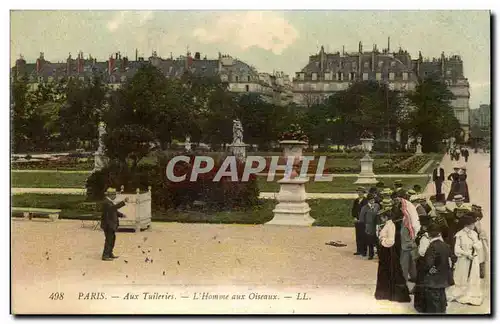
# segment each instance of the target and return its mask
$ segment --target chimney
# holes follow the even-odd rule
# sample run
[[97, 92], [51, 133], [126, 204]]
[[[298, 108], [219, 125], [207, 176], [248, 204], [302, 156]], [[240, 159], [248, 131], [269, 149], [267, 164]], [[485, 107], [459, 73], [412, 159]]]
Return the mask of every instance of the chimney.
[[16, 60], [16, 74], [19, 75], [23, 73], [24, 73], [24, 69], [26, 64], [26, 62], [23, 57], [24, 56], [20, 55], [20, 58]]
[[122, 60], [122, 71], [126, 71], [126, 70], [128, 66], [128, 57], [124, 57]]
[[324, 47], [322, 46], [321, 45], [320, 54], [320, 71], [323, 72], [324, 68], [325, 55], [324, 51]]
[[372, 54], [371, 71], [373, 72], [375, 68], [375, 56], [376, 46], [374, 43], [373, 47]]
[[44, 57], [44, 53], [42, 52], [40, 52], [40, 55], [36, 62], [36, 72], [39, 73], [40, 73], [41, 70], [43, 66], [44, 60], [45, 62]]
[[135, 61], [138, 61], [138, 50], [136, 47], [135, 56]]
[[387, 52], [390, 53], [390, 37], [388, 37]]
[[112, 55], [111, 55], [108, 61], [108, 74], [111, 75], [115, 67], [115, 57], [114, 59]]
[[196, 52], [195, 55], [194, 59], [196, 60], [200, 60], [200, 52]]
[[362, 43], [360, 40], [358, 48], [359, 53], [362, 53], [363, 52]]
[[71, 75], [72, 71], [71, 67], [72, 61], [71, 53], [69, 53], [69, 55], [67, 59], [67, 74], [68, 76]]
[[190, 68], [192, 64], [193, 60], [193, 59], [190, 52], [187, 52], [186, 63], [186, 70]]
[[81, 51], [78, 55], [77, 60], [77, 73], [82, 73], [83, 71], [84, 61], [83, 57], [83, 53]]

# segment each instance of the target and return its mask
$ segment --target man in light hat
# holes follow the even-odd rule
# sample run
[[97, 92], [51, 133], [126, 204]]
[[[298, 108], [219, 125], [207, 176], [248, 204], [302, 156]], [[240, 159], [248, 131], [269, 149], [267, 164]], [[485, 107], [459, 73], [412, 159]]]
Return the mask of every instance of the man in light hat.
[[111, 261], [118, 257], [113, 254], [116, 237], [116, 232], [118, 228], [119, 224], [118, 217], [123, 217], [125, 216], [121, 213], [117, 210], [125, 206], [128, 201], [128, 197], [124, 199], [125, 200], [115, 204], [116, 194], [116, 189], [112, 188], [108, 188], [106, 192], [106, 197], [102, 205], [102, 209], [101, 228], [105, 235], [105, 242], [102, 257], [102, 261]]
[[353, 255], [362, 255], [366, 254], [364, 239], [365, 224], [361, 222], [359, 218], [362, 207], [367, 204], [368, 201], [365, 197], [365, 191], [366, 191], [364, 187], [357, 187], [358, 198], [354, 200], [352, 207], [351, 214], [354, 220], [355, 224], [356, 251]]

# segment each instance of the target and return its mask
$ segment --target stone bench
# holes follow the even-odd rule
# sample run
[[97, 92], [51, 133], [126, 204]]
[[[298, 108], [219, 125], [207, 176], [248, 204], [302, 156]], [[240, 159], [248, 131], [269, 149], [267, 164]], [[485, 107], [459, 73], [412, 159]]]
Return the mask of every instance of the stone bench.
[[47, 215], [51, 221], [56, 221], [59, 217], [59, 215], [61, 211], [60, 209], [47, 209], [41, 208], [21, 207], [12, 207], [12, 212], [22, 212], [25, 219], [29, 219], [30, 221], [33, 217], [33, 214], [40, 215]]

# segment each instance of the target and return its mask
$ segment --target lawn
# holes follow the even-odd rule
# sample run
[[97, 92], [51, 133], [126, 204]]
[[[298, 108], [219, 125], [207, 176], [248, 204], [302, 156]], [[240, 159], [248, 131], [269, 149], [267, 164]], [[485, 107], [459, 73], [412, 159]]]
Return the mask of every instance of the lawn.
[[46, 172], [28, 173], [30, 172], [11, 172], [11, 187], [18, 188], [84, 188], [86, 180], [89, 175], [90, 174], [74, 173]]
[[[259, 205], [250, 210], [246, 210], [227, 212], [190, 212], [170, 210], [166, 211], [153, 211], [153, 221], [180, 222], [194, 223], [255, 224], [262, 224], [271, 220], [273, 216], [272, 211], [277, 203], [273, 200], [261, 200]], [[85, 204], [85, 196], [61, 195], [23, 194], [12, 196], [12, 207], [22, 207], [62, 209], [60, 217], [68, 219], [91, 218], [97, 219], [101, 216], [93, 204]], [[316, 220], [313, 226], [338, 226], [347, 227], [352, 226], [352, 221], [350, 216], [351, 200], [342, 200], [318, 199], [316, 200], [308, 200], [311, 210], [310, 214]]]
[[[306, 184], [306, 192], [315, 193], [355, 193], [356, 189], [359, 186], [353, 183], [358, 179], [355, 177], [334, 177], [332, 181], [326, 182], [315, 182], [313, 177], [311, 177], [309, 183]], [[422, 176], [424, 177], [412, 178], [404, 178], [400, 179], [394, 178], [379, 178], [378, 180], [383, 182], [386, 187], [393, 187], [394, 180], [402, 180], [404, 187], [412, 187], [417, 184], [424, 188], [425, 188], [429, 180], [429, 176]], [[261, 192], [279, 192], [280, 185], [276, 182], [283, 177], [275, 176], [275, 181], [267, 182], [267, 178], [264, 176], [259, 176], [258, 179], [259, 188]]]

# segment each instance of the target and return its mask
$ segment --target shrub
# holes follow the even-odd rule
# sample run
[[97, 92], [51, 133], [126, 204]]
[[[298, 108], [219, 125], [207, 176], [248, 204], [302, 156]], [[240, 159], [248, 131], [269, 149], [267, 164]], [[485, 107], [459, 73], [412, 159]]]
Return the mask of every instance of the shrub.
[[244, 162], [237, 161], [238, 181], [233, 182], [229, 177], [222, 177], [220, 181], [214, 183], [213, 179], [222, 165], [223, 160], [216, 162], [212, 170], [204, 174], [200, 174], [197, 181], [190, 182], [190, 177], [193, 170], [194, 156], [190, 156], [190, 163], [178, 162], [174, 168], [174, 175], [179, 176], [186, 175], [186, 180], [179, 182], [171, 182], [166, 175], [166, 166], [172, 157], [160, 156], [157, 165], [140, 165], [132, 172], [128, 168], [116, 163], [112, 163], [104, 169], [91, 175], [86, 184], [88, 200], [98, 200], [104, 198], [104, 192], [107, 187], [113, 187], [119, 189], [123, 184], [125, 192], [134, 192], [138, 188], [142, 191], [148, 190], [148, 186], [152, 186], [152, 206], [153, 210], [184, 209], [198, 208], [194, 204], [197, 200], [205, 211], [225, 211], [239, 209], [246, 209], [255, 206], [258, 202], [259, 193], [256, 175], [251, 175], [248, 181], [242, 182], [244, 167]]

